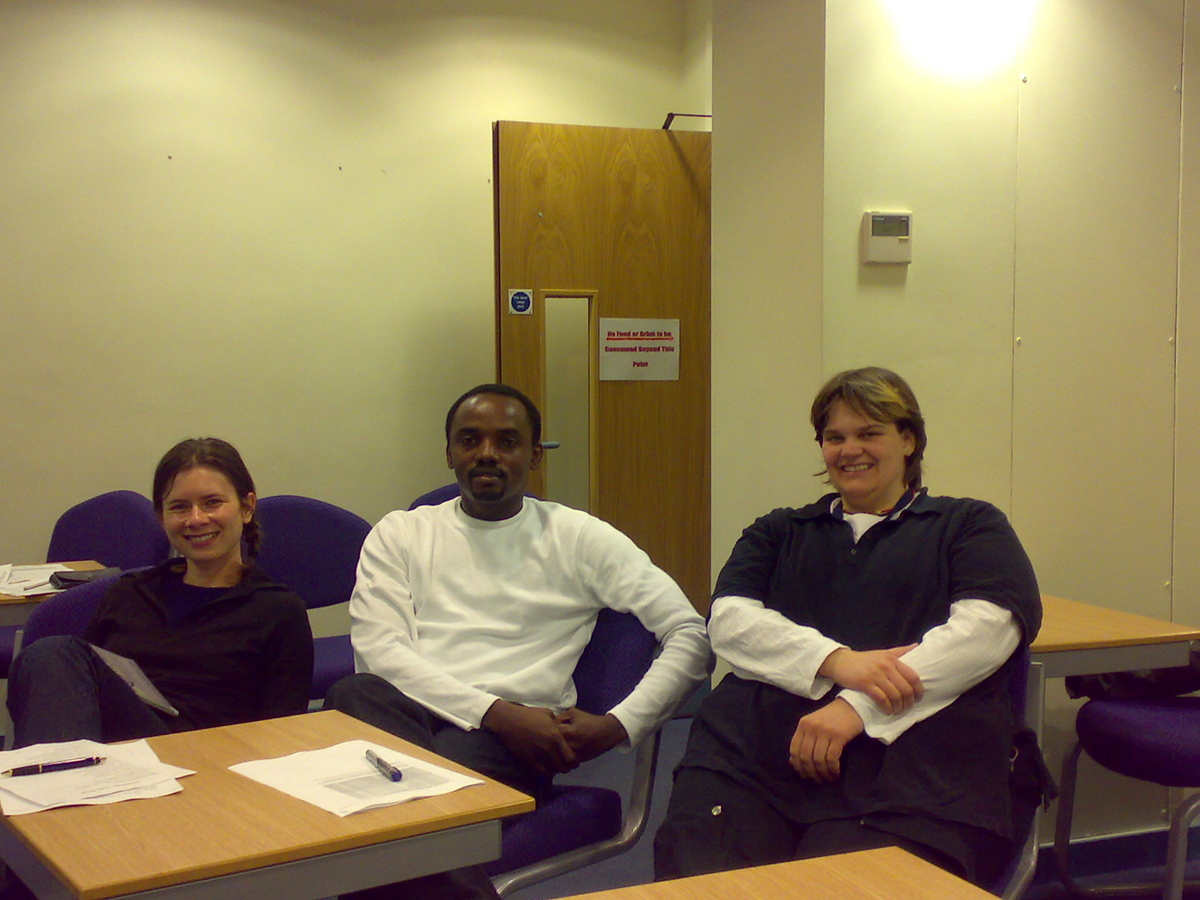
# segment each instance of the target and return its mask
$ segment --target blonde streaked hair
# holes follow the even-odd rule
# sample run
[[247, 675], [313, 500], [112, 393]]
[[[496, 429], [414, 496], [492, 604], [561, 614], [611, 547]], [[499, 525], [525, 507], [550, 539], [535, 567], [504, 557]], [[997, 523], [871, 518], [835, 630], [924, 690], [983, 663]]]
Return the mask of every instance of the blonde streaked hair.
[[910, 488], [917, 489], [922, 486], [922, 461], [927, 442], [924, 419], [912, 389], [902, 377], [890, 370], [880, 367], [865, 367], [841, 372], [830, 378], [817, 394], [811, 407], [810, 420], [815, 430], [816, 441], [820, 444], [834, 404], [840, 401], [856, 413], [870, 419], [885, 423], [894, 423], [899, 431], [906, 431], [914, 436], [915, 450], [906, 458], [905, 483]]

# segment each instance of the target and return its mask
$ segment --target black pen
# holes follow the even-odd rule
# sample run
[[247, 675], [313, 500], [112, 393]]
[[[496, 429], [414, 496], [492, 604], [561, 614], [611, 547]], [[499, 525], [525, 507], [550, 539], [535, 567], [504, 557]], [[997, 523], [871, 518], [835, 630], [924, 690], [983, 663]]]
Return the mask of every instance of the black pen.
[[371, 749], [366, 750], [366, 757], [378, 771], [392, 782], [398, 782], [403, 779], [403, 774], [402, 770], [383, 759]]
[[0, 773], [0, 775], [11, 776], [25, 776], [88, 767], [104, 762], [105, 758], [101, 757], [88, 757], [75, 759], [19, 766]]

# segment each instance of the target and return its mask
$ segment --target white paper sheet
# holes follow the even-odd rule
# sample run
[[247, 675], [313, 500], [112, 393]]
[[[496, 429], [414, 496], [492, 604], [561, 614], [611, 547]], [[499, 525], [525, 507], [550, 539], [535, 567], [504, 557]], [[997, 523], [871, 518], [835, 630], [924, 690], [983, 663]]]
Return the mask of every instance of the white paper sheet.
[[[483, 784], [481, 780], [439, 767], [365, 740], [352, 740], [319, 750], [299, 752], [288, 756], [242, 763], [229, 767], [235, 772], [341, 816], [424, 797], [448, 793], [470, 785]], [[381, 774], [365, 757], [368, 748], [404, 772], [401, 782], [393, 782]]]
[[148, 797], [164, 796], [182, 790], [176, 778], [195, 773], [191, 770], [163, 764], [146, 741], [108, 745], [86, 740], [68, 742], [39, 744], [17, 750], [0, 752], [0, 771], [37, 763], [94, 756], [104, 757], [104, 763], [83, 768], [25, 776], [0, 776], [0, 807], [5, 815], [18, 815], [57, 807], [75, 805], [94, 805]]

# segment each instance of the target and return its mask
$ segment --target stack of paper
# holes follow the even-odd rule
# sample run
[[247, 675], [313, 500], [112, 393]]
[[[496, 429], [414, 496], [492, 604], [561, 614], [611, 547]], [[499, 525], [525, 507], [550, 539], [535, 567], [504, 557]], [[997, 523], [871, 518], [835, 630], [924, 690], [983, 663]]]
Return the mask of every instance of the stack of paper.
[[8, 564], [0, 565], [0, 593], [12, 596], [22, 597], [57, 592], [49, 583], [50, 576], [55, 572], [70, 571], [69, 567], [55, 563], [38, 565], [14, 565]]
[[[470, 785], [483, 784], [481, 780], [446, 769], [364, 740], [352, 740], [319, 750], [299, 752], [285, 757], [247, 762], [229, 767], [233, 771], [341, 816], [415, 799], [448, 793]], [[366, 750], [372, 750], [382, 759], [401, 770], [402, 778], [394, 782], [381, 773], [367, 758]]]
[[68, 742], [39, 744], [12, 751], [0, 752], [0, 772], [28, 765], [91, 757], [102, 757], [104, 761], [97, 765], [32, 775], [0, 776], [0, 807], [5, 815], [16, 815], [69, 805], [93, 805], [172, 794], [182, 789], [176, 779], [195, 772], [161, 763], [145, 740], [124, 744], [108, 745], [86, 740]]

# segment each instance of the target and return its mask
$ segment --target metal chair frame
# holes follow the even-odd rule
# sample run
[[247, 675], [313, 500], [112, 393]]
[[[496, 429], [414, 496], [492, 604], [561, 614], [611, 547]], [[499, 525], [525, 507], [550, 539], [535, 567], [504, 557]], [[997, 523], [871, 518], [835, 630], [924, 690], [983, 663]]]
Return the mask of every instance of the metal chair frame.
[[611, 838], [495, 876], [491, 881], [502, 899], [514, 892], [557, 876], [612, 857], [628, 850], [640, 839], [646, 828], [654, 785], [661, 736], [658, 730], [645, 739], [637, 749], [629, 799], [620, 832]]
[[[1038, 858], [1041, 820], [1044, 813], [1044, 806], [1039, 805], [1034, 814], [1027, 837], [1017, 858], [1010, 868], [1007, 879], [999, 894], [1004, 900], [1018, 900], [1031, 882], [1034, 876]], [[1045, 697], [1045, 674], [1041, 663], [1031, 662], [1028, 668], [1023, 715], [1025, 725], [1036, 734], [1038, 747], [1042, 747]]]
[[1187, 862], [1189, 828], [1200, 813], [1200, 793], [1184, 801], [1172, 813], [1169, 826], [1165, 873], [1162, 882], [1140, 882], [1092, 887], [1082, 886], [1070, 873], [1070, 849], [1074, 804], [1078, 781], [1079, 760], [1085, 749], [1078, 739], [1064, 753], [1053, 852], [1057, 872], [1060, 882], [1075, 896], [1081, 898], [1121, 898], [1139, 896], [1161, 896], [1166, 900], [1181, 900], [1185, 890], [1200, 890], [1200, 881], [1184, 879]]

